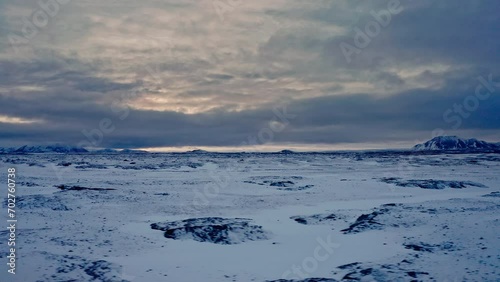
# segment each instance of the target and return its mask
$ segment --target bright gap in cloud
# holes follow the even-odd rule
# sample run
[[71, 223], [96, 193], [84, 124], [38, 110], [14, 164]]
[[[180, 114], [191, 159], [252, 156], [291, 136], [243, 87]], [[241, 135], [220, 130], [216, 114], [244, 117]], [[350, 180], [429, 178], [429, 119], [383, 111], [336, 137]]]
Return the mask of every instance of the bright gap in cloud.
[[41, 120], [33, 119], [27, 119], [16, 117], [8, 116], [4, 115], [0, 115], [0, 123], [22, 124], [24, 124], [38, 123], [42, 122]]
[[346, 151], [369, 150], [400, 149], [407, 149], [412, 148], [415, 143], [411, 142], [403, 142], [389, 143], [385, 142], [377, 143], [350, 143], [328, 144], [316, 144], [312, 145], [304, 144], [266, 144], [251, 146], [189, 146], [167, 147], [161, 147], [139, 148], [141, 150], [145, 150], [151, 152], [185, 152], [195, 150], [202, 150], [210, 152], [277, 152], [283, 150], [290, 150], [298, 152], [313, 152], [336, 151]]

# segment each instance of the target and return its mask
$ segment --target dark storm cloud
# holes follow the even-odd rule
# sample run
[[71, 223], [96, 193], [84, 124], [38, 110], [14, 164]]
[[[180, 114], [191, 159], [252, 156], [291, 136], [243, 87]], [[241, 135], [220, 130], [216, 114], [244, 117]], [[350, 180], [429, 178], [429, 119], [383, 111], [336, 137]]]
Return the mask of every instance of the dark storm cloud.
[[[87, 138], [81, 131], [91, 132], [98, 128], [102, 118], [109, 118], [117, 129], [105, 136], [99, 145], [115, 147], [197, 146], [237, 146], [258, 134], [261, 129], [270, 127], [269, 122], [277, 119], [271, 107], [257, 110], [230, 113], [223, 111], [213, 111], [205, 113], [189, 115], [181, 113], [131, 110], [126, 118], [121, 121], [119, 112], [115, 113], [108, 107], [89, 104], [83, 107], [76, 107], [70, 102], [66, 105], [60, 103], [56, 104], [41, 105], [24, 101], [24, 111], [41, 113], [47, 119], [43, 126], [33, 125], [1, 125], [2, 132], [9, 132], [4, 138], [13, 140], [26, 138], [41, 141], [50, 137], [55, 141], [66, 140], [76, 144], [83, 140], [92, 140], [98, 137]], [[276, 142], [315, 143], [361, 142], [367, 136], [374, 141], [398, 140], [401, 136], [413, 136], [412, 132], [430, 132], [436, 128], [451, 130], [454, 124], [443, 120], [443, 113], [455, 104], [460, 104], [468, 97], [474, 94], [474, 86], [464, 88], [450, 86], [440, 90], [415, 90], [391, 96], [380, 98], [367, 94], [354, 94], [339, 96], [320, 97], [293, 102], [287, 106], [286, 112], [295, 116], [288, 128], [276, 136]], [[469, 117], [463, 121], [462, 129], [484, 130], [499, 130], [498, 108], [500, 108], [500, 95], [493, 95], [486, 101], [482, 101], [477, 111], [471, 112]], [[1, 100], [3, 106], [13, 108], [13, 112], [19, 112], [20, 101]], [[34, 116], [26, 114], [26, 118]]]
[[[349, 35], [338, 37], [333, 37], [325, 50], [325, 58], [333, 59], [336, 64], [344, 65], [344, 67], [359, 67], [374, 66], [386, 60], [403, 65], [418, 65], [437, 62], [469, 66], [481, 66], [498, 69], [494, 63], [500, 59], [498, 34], [500, 3], [494, 0], [461, 2], [455, 1], [425, 1], [400, 1], [403, 11], [397, 15], [393, 15], [388, 27], [383, 27], [378, 35], [372, 39], [367, 47], [363, 49], [359, 56], [353, 56], [353, 64], [347, 63], [339, 47], [340, 42], [346, 42], [353, 44], [356, 27], [364, 31], [368, 23], [375, 18], [369, 13], [365, 13], [355, 22], [349, 25]], [[354, 2], [348, 6], [366, 7], [366, 10], [378, 13], [387, 9], [383, 4], [376, 7], [369, 3], [363, 4]], [[378, 1], [383, 3], [388, 1]], [[337, 6], [333, 5], [332, 9]]]
[[40, 55], [40, 59], [30, 60], [16, 60], [8, 59], [0, 60], [0, 83], [3, 87], [7, 86], [12, 87], [24, 85], [33, 86], [53, 87], [55, 88], [69, 86], [77, 90], [86, 91], [106, 92], [114, 90], [130, 90], [139, 85], [136, 83], [118, 83], [111, 80], [100, 77], [96, 77], [98, 69], [91, 65], [83, 63], [73, 58], [62, 57], [51, 53], [51, 54]]

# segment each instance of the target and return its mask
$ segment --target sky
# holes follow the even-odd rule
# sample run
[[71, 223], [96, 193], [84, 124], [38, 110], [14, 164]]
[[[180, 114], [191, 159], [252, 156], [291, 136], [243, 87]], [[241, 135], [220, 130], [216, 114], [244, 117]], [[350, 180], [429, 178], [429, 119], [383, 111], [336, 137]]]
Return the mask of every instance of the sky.
[[292, 0], [254, 1], [230, 0], [39, 0], [0, 0], [0, 147], [59, 143], [98, 148], [148, 148], [154, 150], [180, 150], [194, 148], [231, 150], [248, 147], [257, 150], [299, 149], [303, 150], [330, 149], [397, 148], [409, 147], [438, 135], [454, 135], [500, 142], [500, 2], [496, 0], [468, 1], [329, 0], [307, 1]]

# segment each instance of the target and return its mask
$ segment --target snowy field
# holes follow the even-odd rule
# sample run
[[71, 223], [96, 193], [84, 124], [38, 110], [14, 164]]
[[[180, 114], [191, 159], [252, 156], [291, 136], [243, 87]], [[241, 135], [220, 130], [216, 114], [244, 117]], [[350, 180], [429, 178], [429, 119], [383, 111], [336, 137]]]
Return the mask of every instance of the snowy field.
[[[0, 231], [2, 266], [0, 281], [28, 282], [33, 281], [366, 281], [500, 281], [500, 154], [410, 154], [388, 153], [276, 154], [214, 154], [198, 152], [181, 154], [72, 154], [0, 155], [2, 183], [7, 183], [7, 167], [15, 167], [17, 171], [17, 264], [15, 276], [7, 273], [8, 229]], [[4, 224], [8, 218], [5, 197], [3, 206]]]

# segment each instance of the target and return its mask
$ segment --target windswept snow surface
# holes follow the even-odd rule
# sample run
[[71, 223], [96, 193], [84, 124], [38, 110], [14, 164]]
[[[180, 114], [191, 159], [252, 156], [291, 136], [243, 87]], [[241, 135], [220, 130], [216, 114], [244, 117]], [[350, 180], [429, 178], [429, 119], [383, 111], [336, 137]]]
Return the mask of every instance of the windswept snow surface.
[[[8, 230], [0, 231], [1, 281], [25, 282], [38, 281], [295, 281], [500, 281], [500, 154], [442, 154], [388, 152], [259, 154], [247, 153], [222, 154], [196, 153], [182, 154], [48, 154], [0, 155], [0, 161], [5, 170], [0, 177], [5, 184], [8, 166], [17, 169], [17, 259], [16, 275], [7, 274]], [[3, 204], [5, 224], [7, 218], [5, 198]]]

